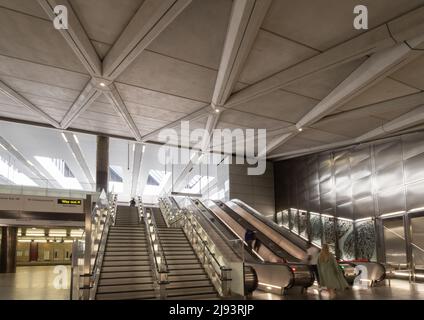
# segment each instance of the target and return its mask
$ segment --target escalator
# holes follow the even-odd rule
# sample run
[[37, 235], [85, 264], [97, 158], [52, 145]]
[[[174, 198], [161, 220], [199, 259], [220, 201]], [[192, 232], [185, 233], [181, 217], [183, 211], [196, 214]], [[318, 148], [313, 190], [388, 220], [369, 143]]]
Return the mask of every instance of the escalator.
[[[284, 228], [281, 227], [271, 220], [267, 218], [243, 202], [237, 199], [234, 199], [223, 204], [224, 203], [219, 204], [232, 209], [235, 212], [253, 225], [259, 230], [265, 233], [284, 250], [286, 250], [293, 254], [296, 258], [305, 256], [308, 243], [308, 241]], [[343, 271], [348, 282], [352, 284], [357, 275], [354, 269], [358, 269], [362, 274], [364, 281], [368, 281], [372, 284], [383, 281], [386, 273], [384, 266], [381, 264], [376, 262], [362, 261], [345, 261], [341, 262], [338, 262]]]
[[[253, 250], [243, 241], [244, 245], [243, 258], [246, 266], [252, 267], [257, 275], [259, 288], [263, 290], [280, 294], [291, 288], [305, 288], [311, 286], [314, 280], [313, 276], [308, 266], [300, 264], [288, 264], [284, 262], [288, 259], [295, 259], [280, 249], [262, 233], [258, 231], [257, 238], [261, 240], [262, 244], [257, 252]], [[206, 204], [199, 200], [188, 199], [192, 202], [187, 206], [189, 210], [196, 211], [217, 228], [225, 237], [228, 241], [243, 240], [245, 229], [253, 227], [240, 220], [237, 220], [236, 213], [231, 213], [232, 217], [222, 210], [218, 205], [211, 201]], [[241, 251], [235, 251], [240, 257]]]

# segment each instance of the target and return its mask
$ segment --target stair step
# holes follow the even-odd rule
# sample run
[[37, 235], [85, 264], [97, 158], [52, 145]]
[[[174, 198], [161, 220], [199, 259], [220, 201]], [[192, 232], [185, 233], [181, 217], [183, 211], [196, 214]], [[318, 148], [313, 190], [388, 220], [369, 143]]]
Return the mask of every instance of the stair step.
[[208, 276], [204, 273], [203, 274], [191, 275], [192, 274], [186, 275], [170, 275], [168, 276], [168, 280], [172, 282], [185, 281], [190, 281], [205, 280], [209, 280]]
[[147, 238], [143, 235], [109, 235], [108, 239], [111, 240], [129, 240], [127, 239], [134, 240], [147, 240]]
[[150, 260], [150, 259], [149, 255], [145, 254], [147, 255], [123, 255], [115, 256], [105, 255], [104, 260], [105, 261], [141, 261]]
[[146, 245], [134, 244], [130, 245], [124, 244], [108, 244], [106, 247], [106, 251], [109, 252], [113, 252], [132, 251], [142, 251], [147, 252], [147, 250], [148, 250]]
[[189, 270], [184, 269], [180, 269], [170, 270], [169, 272], [169, 276], [176, 276], [195, 275], [206, 275], [206, 272], [201, 268], [197, 268], [195, 269], [187, 269]]
[[123, 272], [130, 271], [128, 272], [143, 271], [151, 271], [151, 266], [149, 265], [144, 265], [142, 266], [103, 266], [102, 268], [102, 272]]
[[208, 287], [212, 287], [212, 285], [208, 278], [207, 280], [191, 281], [172, 282], [166, 286], [167, 290], [182, 288], [189, 288]]
[[145, 259], [147, 260], [138, 260], [130, 261], [132, 260], [121, 261], [107, 260], [103, 262], [103, 267], [118, 266], [123, 266], [121, 267], [128, 266], [150, 266], [150, 262], [149, 259]]
[[108, 243], [132, 243], [136, 244], [137, 243], [141, 243], [146, 244], [147, 242], [147, 240], [145, 239], [108, 239]]
[[100, 275], [100, 279], [113, 279], [128, 278], [147, 277], [152, 277], [152, 273], [149, 269], [148, 271], [136, 271], [116, 272], [102, 272]]
[[181, 270], [198, 269], [203, 269], [200, 263], [196, 263], [194, 264], [168, 264], [168, 270]]
[[136, 278], [132, 277], [124, 278], [101, 279], [100, 278], [99, 285], [100, 286], [110, 286], [115, 285], [136, 284], [152, 284], [154, 280], [151, 276], [149, 277], [140, 277]]
[[128, 292], [115, 293], [111, 293], [97, 294], [96, 297], [97, 300], [125, 300], [146, 299], [155, 299], [156, 297], [154, 290], [148, 290], [144, 291]]
[[183, 255], [176, 255], [173, 253], [172, 252], [170, 253], [165, 252], [166, 257], [167, 261], [182, 260], [189, 260], [196, 259], [197, 261], [197, 256], [194, 254], [186, 253]]
[[140, 256], [149, 256], [148, 251], [136, 250], [132, 251], [106, 251], [105, 253], [105, 257], [119, 257]]
[[166, 258], [168, 265], [180, 265], [185, 264], [183, 265], [192, 264], [198, 264], [199, 262], [197, 258], [185, 259], [168, 259], [168, 257], [166, 257]]
[[134, 284], [120, 285], [100, 286], [97, 289], [97, 294], [106, 293], [130, 292], [135, 291], [148, 291], [153, 290], [153, 283], [148, 283], [150, 284]]

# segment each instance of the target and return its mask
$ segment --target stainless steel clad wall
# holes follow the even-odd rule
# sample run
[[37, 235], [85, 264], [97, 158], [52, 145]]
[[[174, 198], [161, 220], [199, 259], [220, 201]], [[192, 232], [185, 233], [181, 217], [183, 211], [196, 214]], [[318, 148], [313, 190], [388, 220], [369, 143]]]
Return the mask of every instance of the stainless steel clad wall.
[[276, 162], [274, 164], [276, 212], [290, 207], [323, 213], [353, 219], [357, 219], [424, 207], [424, 133], [414, 133], [387, 140], [353, 147], [337, 151], [332, 151]]
[[268, 161], [264, 175], [249, 175], [247, 170], [249, 166], [246, 164], [236, 164], [235, 158], [229, 166], [229, 193], [230, 199], [240, 199], [264, 215], [267, 216], [273, 217], [275, 213], [274, 184], [274, 180], [273, 163]]

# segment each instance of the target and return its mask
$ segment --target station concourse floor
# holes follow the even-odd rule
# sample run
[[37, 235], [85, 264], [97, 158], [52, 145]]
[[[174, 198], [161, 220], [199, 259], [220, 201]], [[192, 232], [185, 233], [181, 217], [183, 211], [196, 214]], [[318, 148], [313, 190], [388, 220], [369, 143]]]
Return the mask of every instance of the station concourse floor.
[[[16, 274], [0, 274], [0, 300], [69, 300], [69, 289], [55, 289], [53, 283], [57, 274], [54, 273], [54, 266], [29, 266], [27, 267], [18, 267]], [[391, 285], [386, 284], [368, 289], [350, 289], [337, 295], [336, 299], [345, 300], [424, 300], [424, 283], [411, 284], [407, 281], [403, 280], [391, 280]], [[319, 294], [316, 287], [310, 287], [306, 294], [291, 294], [283, 296], [257, 291], [253, 295], [251, 299], [258, 300], [329, 300], [325, 291]], [[68, 265], [68, 275], [70, 275], [70, 268]], [[68, 278], [68, 285], [70, 283]]]

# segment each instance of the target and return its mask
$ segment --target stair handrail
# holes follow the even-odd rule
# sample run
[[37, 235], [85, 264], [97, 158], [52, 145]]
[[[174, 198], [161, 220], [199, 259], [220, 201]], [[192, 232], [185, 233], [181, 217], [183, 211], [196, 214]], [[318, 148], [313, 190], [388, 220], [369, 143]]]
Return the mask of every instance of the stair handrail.
[[[85, 249], [85, 240], [78, 240], [73, 242], [72, 252], [71, 273], [71, 284], [70, 288], [71, 292], [70, 299], [75, 299], [79, 300], [84, 299], [94, 299], [97, 288], [98, 280], [101, 267], [108, 233], [110, 225], [114, 223], [115, 219], [117, 202], [117, 194], [111, 196], [112, 201], [110, 202], [108, 196], [108, 201], [105, 207], [99, 208], [97, 204], [94, 205], [91, 212], [91, 246], [90, 273], [88, 274], [83, 274], [80, 269], [80, 261], [83, 260]], [[89, 277], [89, 285], [80, 286], [81, 278]], [[81, 294], [84, 290], [88, 290], [88, 294]], [[81, 236], [84, 237], [86, 234], [85, 229]], [[91, 266], [93, 259], [94, 257], [94, 262]], [[76, 295], [75, 297], [74, 291], [76, 291]]]
[[141, 199], [142, 198], [138, 196], [140, 218], [144, 221], [146, 227], [146, 231], [148, 235], [149, 249], [153, 257], [153, 266], [154, 274], [160, 290], [160, 297], [163, 298], [165, 297], [165, 285], [169, 283], [168, 278], [169, 268], [159, 236], [156, 223], [154, 216], [151, 212], [147, 212]]
[[[107, 214], [104, 221], [104, 225], [102, 229], [93, 267], [91, 274], [91, 279], [92, 287], [90, 291], [90, 300], [94, 299], [97, 292], [97, 288], [104, 257], [105, 250], [109, 231], [111, 225], [114, 225], [115, 221], [117, 205], [117, 195], [115, 195], [112, 201], [114, 202], [108, 204]], [[101, 221], [99, 221], [99, 226], [101, 225]]]
[[[186, 209], [182, 209], [183, 213], [183, 220], [184, 224], [183, 227], [185, 230], [187, 235], [191, 235], [192, 239], [193, 248], [199, 253], [204, 255], [204, 259], [203, 263], [211, 267], [206, 270], [209, 274], [212, 281], [215, 277], [221, 283], [217, 284], [213, 280], [212, 282], [218, 291], [221, 296], [226, 296], [230, 294], [228, 290], [229, 288], [229, 281], [231, 281], [231, 277], [230, 275], [232, 269], [221, 264], [217, 259], [215, 254], [211, 250], [208, 241], [205, 240], [199, 232], [198, 228], [203, 229], [197, 220], [192, 211]], [[201, 244], [201, 249], [195, 247], [196, 244]], [[214, 263], [218, 267], [216, 268], [214, 267]]]

